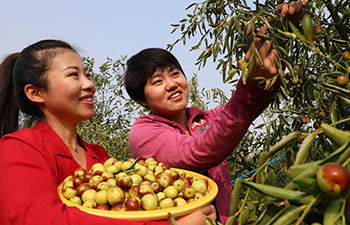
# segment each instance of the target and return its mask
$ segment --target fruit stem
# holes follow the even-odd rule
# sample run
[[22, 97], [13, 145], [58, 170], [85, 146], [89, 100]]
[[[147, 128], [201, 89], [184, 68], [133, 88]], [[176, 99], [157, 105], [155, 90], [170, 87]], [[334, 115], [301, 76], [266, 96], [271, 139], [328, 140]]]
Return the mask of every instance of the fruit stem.
[[345, 221], [345, 217], [344, 219], [345, 215], [346, 202], [346, 198], [345, 198], [340, 201], [342, 201], [342, 205], [341, 212], [338, 216], [338, 217], [337, 221], [340, 217], [343, 217], [343, 221]]
[[177, 225], [174, 218], [170, 212], [168, 214], [168, 218], [171, 225]]
[[[271, 110], [271, 112], [276, 113], [291, 112], [298, 114], [302, 114], [302, 111], [299, 111], [295, 109], [287, 108], [282, 108], [284, 109], [275, 110]], [[303, 112], [309, 110], [315, 110], [319, 108], [315, 107], [305, 107], [304, 109], [303, 107]]]
[[347, 119], [343, 119], [335, 122], [329, 125], [335, 126], [335, 125], [350, 121], [350, 118], [345, 118]]
[[350, 162], [350, 157], [342, 164], [343, 167], [347, 167], [345, 166], [348, 165]]
[[323, 194], [320, 194], [315, 198], [308, 204], [306, 208], [303, 212], [301, 216], [299, 218], [295, 224], [296, 225], [300, 225], [309, 211], [310, 211], [311, 208], [317, 201], [321, 196]]
[[[263, 169], [264, 169], [267, 164], [268, 164], [268, 160], [266, 159], [264, 160], [266, 160], [263, 165], [258, 168], [257, 169], [255, 173], [249, 178], [247, 178], [247, 181], [253, 181], [253, 180], [258, 173]], [[249, 195], [250, 190], [249, 188], [246, 192], [246, 193], [241, 205], [244, 206], [247, 200]], [[235, 216], [240, 215], [238, 214], [242, 211], [243, 207], [239, 207], [239, 209], [236, 213]]]
[[126, 172], [132, 169], [140, 159], [140, 158], [138, 155], [135, 160], [133, 162], [126, 170]]
[[268, 157], [267, 159], [266, 157], [264, 164], [258, 168], [257, 169], [255, 173], [249, 178], [246, 180], [252, 181], [253, 181], [253, 180], [258, 173], [263, 169], [264, 169], [267, 164], [268, 164], [269, 160], [270, 157]]
[[319, 49], [304, 42], [303, 42], [305, 46], [315, 52], [321, 56], [325, 58], [338, 67], [339, 67], [343, 69], [348, 72], [350, 72], [350, 69], [345, 67], [334, 60], [328, 55], [325, 54], [320, 51]]

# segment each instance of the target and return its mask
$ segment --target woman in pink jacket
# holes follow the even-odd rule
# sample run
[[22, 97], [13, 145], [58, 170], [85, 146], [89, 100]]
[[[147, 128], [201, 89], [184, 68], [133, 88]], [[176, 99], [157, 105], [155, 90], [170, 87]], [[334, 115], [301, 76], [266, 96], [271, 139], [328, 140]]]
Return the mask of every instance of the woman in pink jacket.
[[[141, 115], [132, 126], [129, 137], [130, 148], [132, 156], [139, 156], [143, 158], [153, 157], [157, 160], [169, 164], [170, 166], [199, 172], [204, 170], [218, 185], [219, 189], [218, 195], [215, 201], [221, 221], [226, 221], [229, 215], [229, 198], [232, 188], [227, 163], [225, 159], [239, 143], [252, 122], [268, 105], [279, 87], [278, 81], [268, 92], [251, 80], [245, 85], [240, 81], [229, 102], [224, 105], [209, 111], [203, 111], [197, 108], [186, 107], [189, 93], [186, 78], [182, 69], [176, 58], [168, 51], [156, 48], [152, 48], [143, 50], [130, 58], [127, 63], [127, 69], [125, 75], [125, 84], [130, 97], [151, 110], [151, 115]], [[269, 77], [276, 73], [269, 73]]]
[[[275, 63], [276, 53], [270, 41], [255, 37], [254, 41], [264, 65], [258, 63], [254, 65], [246, 86], [240, 80], [235, 91], [227, 104], [209, 111], [203, 111], [197, 108], [187, 107], [189, 93], [185, 74], [176, 58], [168, 51], [157, 48], [144, 49], [130, 58], [127, 62], [127, 69], [124, 76], [126, 89], [130, 97], [151, 111], [151, 115], [141, 115], [132, 126], [129, 137], [130, 148], [132, 156], [146, 158], [153, 157], [157, 160], [167, 163], [171, 166], [204, 173], [208, 175], [218, 184], [219, 192], [215, 201], [221, 222], [225, 223], [229, 215], [230, 195], [232, 189], [226, 158], [235, 148], [239, 143], [250, 125], [254, 120], [268, 105], [279, 88], [279, 80], [268, 90], [257, 84], [256, 77], [271, 78], [277, 74], [277, 69]], [[297, 22], [301, 14], [305, 12], [303, 7], [306, 3], [299, 0], [286, 4], [282, 4], [277, 8], [277, 12], [290, 19], [295, 18]], [[251, 50], [246, 53], [245, 60], [249, 61]], [[266, 28], [262, 27], [260, 32], [266, 32]]]
[[[76, 225], [80, 224], [89, 225], [110, 225], [114, 224], [133, 225], [160, 225], [171, 224], [167, 221], [128, 221], [101, 217], [85, 213], [74, 207], [68, 207], [62, 203], [57, 193], [57, 187], [67, 176], [72, 174], [79, 166], [88, 169], [95, 163], [99, 162], [103, 163], [109, 157], [102, 147], [85, 143], [76, 132], [76, 127], [79, 122], [91, 118], [94, 114], [94, 100], [95, 86], [89, 78], [89, 74], [79, 54], [67, 43], [57, 40], [43, 40], [29, 46], [20, 52], [9, 55], [0, 65], [0, 133], [0, 203], [0, 224], [5, 225]], [[214, 206], [207, 206], [177, 220], [178, 225], [198, 224], [205, 225], [205, 217], [216, 218]], [[34, 127], [18, 130], [18, 119], [19, 111], [38, 121]]]

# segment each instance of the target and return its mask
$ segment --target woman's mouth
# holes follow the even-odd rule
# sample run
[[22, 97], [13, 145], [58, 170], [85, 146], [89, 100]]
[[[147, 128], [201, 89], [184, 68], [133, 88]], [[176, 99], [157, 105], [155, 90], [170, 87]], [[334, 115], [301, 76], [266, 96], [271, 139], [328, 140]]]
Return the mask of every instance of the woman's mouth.
[[179, 97], [181, 94], [181, 92], [177, 92], [175, 93], [171, 95], [170, 95], [169, 99], [173, 99]]
[[87, 98], [82, 98], [81, 101], [93, 102], [94, 99], [91, 97]]
[[93, 95], [89, 94], [87, 95], [85, 95], [78, 99], [80, 100], [80, 101], [86, 104], [92, 105], [94, 104], [94, 100]]

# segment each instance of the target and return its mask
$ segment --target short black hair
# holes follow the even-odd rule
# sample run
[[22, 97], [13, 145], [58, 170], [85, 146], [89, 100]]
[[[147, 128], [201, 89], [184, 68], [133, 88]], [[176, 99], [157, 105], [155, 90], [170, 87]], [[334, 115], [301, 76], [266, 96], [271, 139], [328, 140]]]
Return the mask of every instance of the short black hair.
[[157, 69], [163, 69], [168, 68], [172, 70], [174, 69], [178, 69], [184, 74], [181, 66], [175, 56], [168, 51], [160, 48], [148, 48], [143, 50], [131, 57], [127, 62], [127, 68], [124, 75], [124, 81], [127, 92], [132, 99], [136, 101], [138, 100], [145, 101], [144, 88], [146, 84], [148, 79], [152, 76]]

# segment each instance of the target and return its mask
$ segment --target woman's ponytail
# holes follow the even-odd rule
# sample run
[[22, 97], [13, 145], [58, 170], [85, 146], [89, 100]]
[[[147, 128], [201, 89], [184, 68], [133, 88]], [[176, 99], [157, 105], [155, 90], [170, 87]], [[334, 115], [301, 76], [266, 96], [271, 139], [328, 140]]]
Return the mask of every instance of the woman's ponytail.
[[21, 53], [13, 53], [5, 58], [0, 65], [0, 137], [6, 134], [14, 131], [18, 129], [18, 119], [19, 111], [15, 93], [15, 89], [14, 84], [12, 72], [15, 63], [20, 54]]

